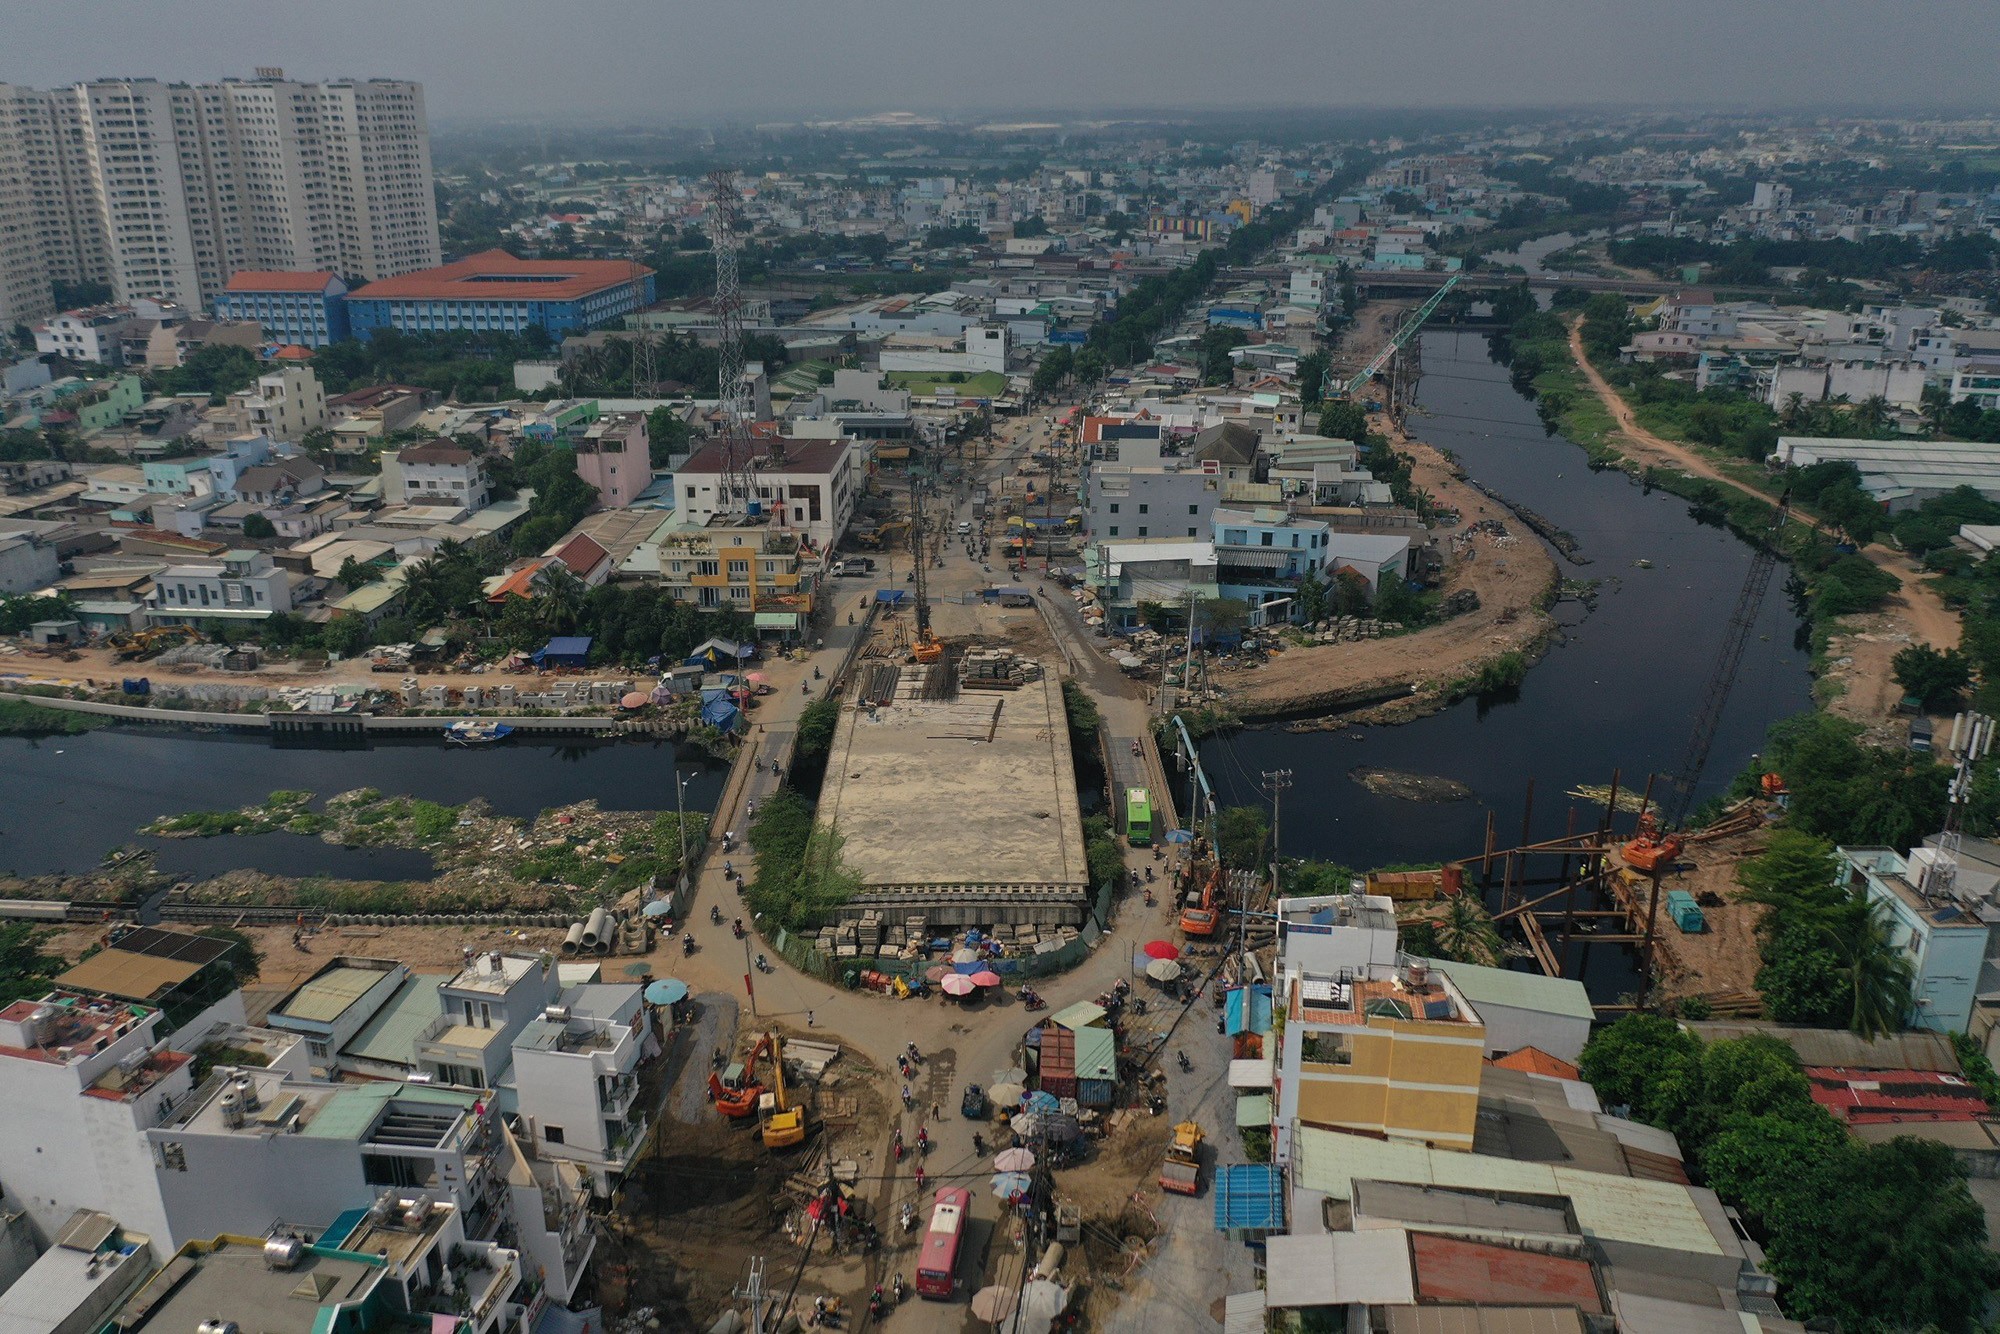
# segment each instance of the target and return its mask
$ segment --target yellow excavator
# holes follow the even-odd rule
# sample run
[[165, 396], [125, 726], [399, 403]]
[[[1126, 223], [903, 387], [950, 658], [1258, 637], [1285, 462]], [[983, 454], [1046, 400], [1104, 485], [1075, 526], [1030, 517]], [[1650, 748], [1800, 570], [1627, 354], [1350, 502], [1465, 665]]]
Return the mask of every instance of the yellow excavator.
[[794, 1146], [802, 1142], [805, 1136], [804, 1110], [788, 1103], [784, 1079], [782, 1041], [776, 1034], [767, 1034], [765, 1039], [770, 1045], [770, 1056], [773, 1074], [773, 1089], [762, 1094], [758, 1104], [763, 1142], [768, 1149], [776, 1149]]

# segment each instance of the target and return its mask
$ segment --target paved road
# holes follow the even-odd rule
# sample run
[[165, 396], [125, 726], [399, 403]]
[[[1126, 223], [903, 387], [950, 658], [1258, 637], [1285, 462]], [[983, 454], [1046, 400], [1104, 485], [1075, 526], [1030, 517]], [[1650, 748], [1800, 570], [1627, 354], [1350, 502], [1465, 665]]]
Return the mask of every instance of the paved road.
[[[967, 1083], [991, 1084], [995, 1072], [1016, 1064], [1020, 1036], [1033, 1020], [1011, 993], [988, 998], [969, 1010], [941, 999], [901, 1001], [835, 989], [776, 960], [774, 973], [753, 975], [754, 995], [744, 992], [754, 937], [740, 944], [707, 917], [712, 903], [728, 918], [743, 911], [734, 887], [725, 878], [719, 845], [714, 843], [698, 877], [691, 924], [702, 950], [690, 959], [673, 958], [669, 969], [698, 993], [721, 992], [744, 1000], [738, 1021], [753, 1028], [765, 1019], [822, 1031], [890, 1072], [883, 1091], [893, 1105], [901, 1089], [894, 1057], [912, 1040], [926, 1057], [912, 1088], [914, 1107], [896, 1118], [911, 1147], [921, 1124], [933, 1138], [924, 1194], [948, 1177], [972, 1186], [982, 1236], [993, 1234], [1001, 1213], [986, 1186], [991, 1164], [972, 1155], [973, 1124], [958, 1117], [958, 1098]], [[1155, 1295], [1179, 1328], [1213, 1328], [1206, 1302], [1249, 1282], [1248, 1252], [1222, 1242], [1209, 1225], [1207, 1194], [1193, 1201], [1170, 1196], [1155, 1207], [1166, 1230], [1162, 1251], [1133, 1277]], [[770, 761], [786, 761], [801, 708], [828, 685], [862, 625], [849, 628], [838, 604], [825, 647], [804, 661], [771, 663], [763, 669], [775, 688], [754, 713], [753, 768], [738, 767], [717, 808], [716, 828], [744, 830], [747, 801], [765, 799], [779, 781]], [[1149, 910], [1135, 893], [1119, 904], [1110, 933], [1083, 966], [1038, 988], [1054, 1008], [1097, 995], [1123, 976], [1144, 987], [1131, 964], [1137, 945], [1172, 932], [1171, 895]], [[1169, 1116], [1161, 1119], [1161, 1134], [1180, 1116], [1193, 1115], [1233, 1138], [1233, 1101], [1226, 1096], [1227, 1053], [1204, 1000], [1172, 1040], [1196, 1062], [1195, 1074], [1183, 1076], [1169, 1064]], [[1070, 600], [1051, 585], [1043, 613], [1095, 695], [1116, 748], [1147, 735], [1150, 714], [1144, 695], [1092, 650]], [[918, 1202], [914, 1154], [897, 1165], [888, 1153], [892, 1127], [883, 1127], [872, 1170], [890, 1176], [876, 1201], [890, 1223], [900, 1202]], [[942, 599], [1006, 578], [1003, 567], [989, 572], [947, 536], [944, 568], [933, 573], [933, 588]], [[952, 1327], [954, 1309], [912, 1301], [880, 1326], [894, 1331]], [[1046, 439], [1038, 418], [1002, 427], [1006, 437], [994, 454], [1000, 465], [1015, 462]], [[884, 1253], [870, 1281], [912, 1271], [912, 1251]], [[855, 609], [873, 585], [851, 580]], [[747, 869], [750, 852], [740, 843], [729, 859]], [[676, 1090], [676, 1111], [701, 1095]], [[1133, 867], [1154, 865], [1150, 852], [1132, 854]], [[987, 1264], [1009, 1243], [1002, 1238], [988, 1247]], [[731, 1042], [725, 1018], [711, 1040]], [[689, 1075], [704, 1077], [706, 1066], [690, 1058]], [[967, 1265], [968, 1292], [981, 1281]], [[972, 613], [951, 606], [953, 621]], [[932, 1121], [932, 1103], [944, 1114]]]

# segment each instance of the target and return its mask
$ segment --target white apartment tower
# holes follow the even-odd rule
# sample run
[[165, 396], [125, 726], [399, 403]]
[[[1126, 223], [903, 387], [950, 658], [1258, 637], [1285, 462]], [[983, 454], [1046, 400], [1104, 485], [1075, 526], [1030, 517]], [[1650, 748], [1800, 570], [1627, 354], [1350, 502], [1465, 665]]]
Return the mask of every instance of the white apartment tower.
[[11, 323], [54, 314], [50, 282], [105, 282], [119, 303], [145, 297], [205, 309], [238, 269], [332, 271], [362, 282], [390, 277], [441, 263], [426, 117], [420, 84], [383, 80], [294, 83], [276, 69], [259, 69], [256, 79], [194, 85], [108, 79], [47, 92], [0, 84], [0, 321]]

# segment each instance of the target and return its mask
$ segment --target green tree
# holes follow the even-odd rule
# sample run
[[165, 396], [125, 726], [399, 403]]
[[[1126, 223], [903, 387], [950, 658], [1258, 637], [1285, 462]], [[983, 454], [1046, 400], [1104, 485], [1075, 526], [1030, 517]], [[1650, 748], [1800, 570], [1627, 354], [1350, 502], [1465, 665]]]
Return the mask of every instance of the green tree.
[[365, 584], [379, 580], [382, 576], [382, 571], [374, 565], [361, 562], [350, 556], [343, 562], [336, 575], [336, 581], [350, 590], [358, 588]]
[[1965, 654], [1956, 649], [1938, 650], [1926, 644], [1911, 644], [1898, 651], [1891, 660], [1895, 679], [1908, 694], [1918, 699], [1926, 710], [1933, 712], [1949, 709], [1971, 681], [1971, 665]]
[[692, 429], [675, 408], [663, 406], [652, 410], [647, 417], [650, 466], [657, 469], [665, 467], [673, 456], [686, 450], [693, 434]]
[[1664, 1125], [1663, 1113], [1683, 1103], [1679, 1091], [1698, 1078], [1701, 1042], [1668, 1017], [1649, 1014], [1628, 1015], [1596, 1033], [1583, 1052], [1578, 1066], [1607, 1108], [1628, 1107], [1635, 1118]]
[[1031, 377], [1031, 389], [1038, 395], [1046, 396], [1054, 394], [1074, 371], [1074, 355], [1068, 345], [1059, 345], [1044, 356]]
[[576, 628], [587, 590], [583, 580], [559, 562], [551, 561], [537, 571], [532, 582], [534, 601], [540, 623], [551, 635], [566, 634]]
[[1192, 613], [1196, 632], [1204, 641], [1240, 635], [1249, 623], [1250, 609], [1247, 603], [1239, 599], [1217, 597], [1213, 598], [1199, 598], [1195, 601]]
[[1300, 619], [1307, 625], [1316, 624], [1326, 618], [1329, 606], [1330, 590], [1315, 568], [1309, 568], [1301, 578], [1296, 595]]
[[1224, 865], [1244, 869], [1259, 868], [1264, 864], [1266, 841], [1271, 830], [1263, 808], [1256, 806], [1233, 806], [1221, 809], [1216, 818], [1216, 844]]
[[0, 1006], [24, 999], [37, 999], [48, 992], [54, 976], [65, 969], [65, 961], [59, 957], [43, 953], [41, 945], [47, 933], [45, 929], [23, 922], [0, 923]]
[[243, 524], [243, 532], [246, 538], [254, 540], [267, 540], [276, 536], [275, 524], [261, 512], [253, 512], [245, 516]]
[[1367, 411], [1362, 404], [1344, 401], [1328, 404], [1321, 412], [1318, 424], [1318, 434], [1330, 438], [1347, 440], [1360, 444], [1368, 436]]
[[1499, 931], [1492, 918], [1473, 896], [1462, 893], [1448, 901], [1444, 913], [1431, 924], [1440, 958], [1497, 967], [1503, 959], [1504, 945]]
[[1914, 969], [1909, 957], [1894, 942], [1894, 918], [1889, 905], [1859, 899], [1838, 917], [1833, 929], [1839, 973], [1847, 1005], [1847, 1027], [1862, 1037], [1873, 1038], [1901, 1030], [1910, 1014]]
[[1330, 367], [1330, 356], [1324, 349], [1317, 349], [1297, 361], [1295, 378], [1300, 392], [1302, 409], [1309, 410], [1319, 407], [1323, 400], [1324, 383]]

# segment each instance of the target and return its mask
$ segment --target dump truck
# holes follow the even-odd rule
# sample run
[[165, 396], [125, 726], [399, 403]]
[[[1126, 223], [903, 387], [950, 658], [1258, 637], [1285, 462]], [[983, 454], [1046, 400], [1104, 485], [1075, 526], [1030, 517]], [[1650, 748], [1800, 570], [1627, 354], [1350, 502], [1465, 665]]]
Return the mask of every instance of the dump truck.
[[1165, 1191], [1192, 1196], [1198, 1194], [1200, 1182], [1200, 1149], [1205, 1133], [1199, 1123], [1189, 1120], [1176, 1125], [1166, 1152], [1159, 1178], [1159, 1185]]

